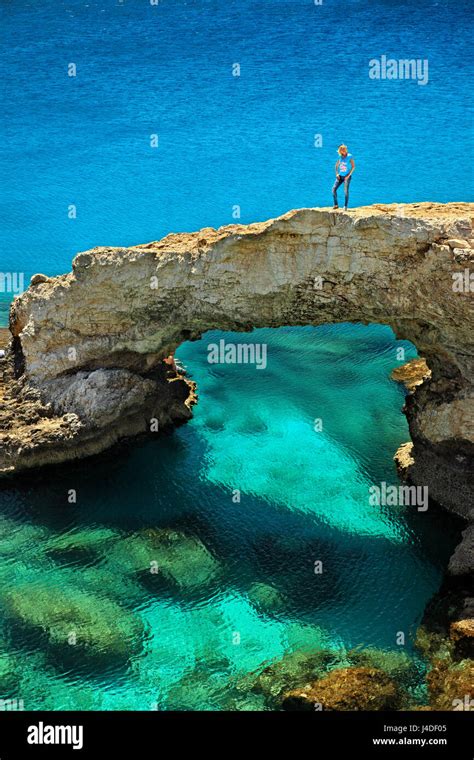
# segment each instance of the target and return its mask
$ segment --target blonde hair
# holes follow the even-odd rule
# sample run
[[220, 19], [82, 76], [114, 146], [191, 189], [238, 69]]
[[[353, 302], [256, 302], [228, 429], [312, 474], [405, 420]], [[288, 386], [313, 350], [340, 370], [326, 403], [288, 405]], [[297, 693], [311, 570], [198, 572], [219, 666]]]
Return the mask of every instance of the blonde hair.
[[348, 151], [347, 146], [343, 144], [341, 145], [340, 145], [337, 152], [341, 155], [341, 151], [344, 149], [347, 153]]

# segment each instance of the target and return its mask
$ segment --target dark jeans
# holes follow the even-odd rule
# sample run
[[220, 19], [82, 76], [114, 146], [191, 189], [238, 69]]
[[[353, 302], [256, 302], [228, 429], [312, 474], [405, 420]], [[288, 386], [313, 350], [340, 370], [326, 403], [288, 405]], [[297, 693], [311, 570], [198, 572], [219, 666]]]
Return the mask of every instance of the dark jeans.
[[337, 191], [341, 184], [344, 183], [345, 203], [345, 207], [349, 206], [348, 205], [349, 199], [349, 188], [351, 180], [351, 176], [345, 177], [337, 175], [336, 180], [332, 189], [332, 192], [335, 206], [338, 206]]

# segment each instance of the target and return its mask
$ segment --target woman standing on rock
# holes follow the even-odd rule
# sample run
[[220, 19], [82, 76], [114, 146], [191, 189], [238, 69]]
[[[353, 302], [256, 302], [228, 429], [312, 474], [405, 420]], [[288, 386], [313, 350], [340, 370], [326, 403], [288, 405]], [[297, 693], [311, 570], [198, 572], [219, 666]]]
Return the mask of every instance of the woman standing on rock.
[[347, 210], [349, 198], [349, 187], [351, 180], [351, 176], [355, 168], [355, 163], [352, 154], [348, 153], [347, 145], [341, 145], [338, 149], [339, 157], [335, 165], [336, 180], [332, 189], [334, 204], [333, 208], [337, 210], [338, 206], [337, 191], [341, 184], [344, 183], [345, 204], [343, 209]]

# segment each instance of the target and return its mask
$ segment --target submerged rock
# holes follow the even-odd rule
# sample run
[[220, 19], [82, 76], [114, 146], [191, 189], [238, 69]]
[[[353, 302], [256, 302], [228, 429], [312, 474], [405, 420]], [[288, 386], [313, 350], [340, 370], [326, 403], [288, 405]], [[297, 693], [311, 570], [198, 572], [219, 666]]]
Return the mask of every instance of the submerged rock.
[[112, 541], [120, 540], [120, 534], [109, 528], [102, 526], [93, 526], [76, 529], [63, 534], [53, 536], [44, 543], [43, 548], [51, 557], [60, 559], [69, 557], [74, 555], [87, 557], [93, 555], [99, 556], [105, 551]]
[[22, 584], [6, 592], [2, 601], [6, 615], [12, 621], [23, 626], [40, 632], [45, 635], [50, 645], [56, 650], [71, 656], [77, 651], [83, 656], [105, 660], [110, 659], [125, 660], [140, 651], [143, 629], [140, 619], [121, 606], [103, 597], [98, 597], [78, 589], [69, 587], [59, 588], [30, 584]]
[[[13, 656], [7, 651], [0, 651], [0, 699], [5, 698], [9, 695], [13, 695], [18, 683], [18, 664]], [[1, 647], [3, 648], [2, 644], [0, 644]]]
[[48, 531], [41, 526], [37, 526], [26, 522], [19, 522], [1, 515], [0, 518], [0, 556], [22, 556], [25, 548], [27, 549], [32, 545], [36, 545], [36, 555], [43, 553], [46, 541], [49, 535]]
[[448, 659], [440, 659], [435, 661], [432, 668], [427, 677], [431, 708], [437, 710], [467, 710], [472, 709], [470, 700], [474, 699], [474, 662], [467, 660], [454, 664]]
[[308, 684], [304, 687], [292, 690], [284, 695], [282, 701], [282, 707], [286, 710], [313, 710], [317, 709], [330, 710], [398, 710], [403, 708], [407, 702], [406, 696], [397, 684], [384, 672], [374, 668], [351, 667], [332, 670], [328, 675], [321, 679]]
[[219, 564], [199, 538], [171, 529], [153, 529], [149, 528], [119, 541], [108, 554], [108, 562], [129, 573], [140, 574], [142, 578], [152, 583], [157, 576], [177, 586], [183, 590], [193, 590], [217, 580], [221, 572]]
[[130, 575], [137, 574], [143, 572], [150, 571], [151, 563], [155, 557], [150, 544], [140, 534], [134, 534], [123, 537], [108, 550], [107, 557], [107, 567], [110, 568], [110, 572], [117, 572]]
[[251, 603], [260, 611], [266, 614], [274, 614], [282, 611], [285, 606], [285, 601], [283, 596], [279, 590], [269, 584], [259, 582], [255, 582], [250, 587], [248, 591], [248, 597]]
[[[331, 637], [325, 629], [319, 626], [295, 622], [285, 625], [285, 636], [288, 643], [288, 648], [291, 652], [296, 651], [307, 654], [311, 657], [315, 653], [323, 650], [334, 651], [334, 646]], [[340, 650], [337, 656], [341, 656]]]
[[232, 697], [227, 700], [225, 704], [225, 710], [246, 711], [256, 711], [261, 712], [268, 709], [268, 708], [262, 695], [250, 694], [249, 695], [243, 696]]
[[204, 709], [213, 710], [218, 710], [225, 695], [229, 699], [229, 690], [227, 670], [230, 663], [223, 657], [220, 662], [213, 663], [201, 662], [196, 664], [192, 670], [188, 672], [174, 685], [170, 689], [166, 698], [167, 709], [182, 710], [200, 710]]
[[218, 562], [199, 538], [175, 530], [155, 529], [148, 529], [142, 533], [149, 542], [158, 566], [158, 572], [163, 574], [168, 579], [183, 589], [191, 589], [206, 585], [217, 580], [220, 574], [220, 567]]
[[[324, 681], [324, 686], [334, 687], [334, 695], [341, 685], [341, 699], [346, 699], [348, 687], [354, 688], [354, 695], [357, 696], [357, 687], [361, 679], [365, 678], [374, 688], [374, 704], [380, 705], [383, 694], [383, 688], [387, 687], [385, 694], [387, 706], [395, 692], [404, 703], [407, 696], [404, 689], [416, 689], [421, 685], [423, 676], [421, 666], [405, 653], [401, 652], [371, 648], [349, 650], [329, 648], [329, 640], [326, 633], [317, 627], [294, 624], [296, 627], [292, 641], [295, 650], [289, 652], [280, 660], [266, 667], [259, 674], [252, 674], [239, 680], [239, 689], [246, 691], [264, 695], [267, 706], [278, 708], [287, 694], [303, 693], [308, 687], [320, 682], [333, 673], [338, 673], [328, 682]], [[369, 709], [393, 709], [388, 706], [384, 707], [377, 706]], [[334, 709], [366, 709], [364, 708], [341, 708]], [[389, 681], [392, 685], [389, 689]]]
[[[81, 588], [86, 592], [94, 594], [100, 589], [107, 589], [107, 597], [128, 608], [134, 608], [143, 601], [143, 589], [140, 584], [136, 579], [117, 569], [113, 570], [102, 562], [100, 565], [94, 564], [87, 566], [82, 566], [80, 571], [81, 575]], [[63, 568], [60, 573], [64, 573]]]
[[238, 688], [243, 691], [264, 695], [269, 704], [277, 706], [277, 698], [287, 691], [293, 688], [323, 676], [330, 666], [335, 666], [338, 662], [338, 654], [332, 650], [297, 651], [287, 653], [281, 660], [267, 666], [259, 673], [253, 673], [238, 680]]
[[417, 662], [404, 651], [387, 650], [369, 647], [351, 650], [347, 654], [347, 659], [353, 666], [373, 668], [381, 670], [405, 688], [415, 688], [419, 686], [423, 680], [424, 674], [421, 663]]
[[169, 691], [165, 701], [167, 709], [188, 710], [214, 710], [249, 711], [260, 711], [268, 709], [264, 695], [248, 692], [243, 692], [237, 687], [235, 679], [229, 679], [230, 662], [225, 658], [212, 662], [206, 661], [196, 665], [191, 671], [186, 673]]

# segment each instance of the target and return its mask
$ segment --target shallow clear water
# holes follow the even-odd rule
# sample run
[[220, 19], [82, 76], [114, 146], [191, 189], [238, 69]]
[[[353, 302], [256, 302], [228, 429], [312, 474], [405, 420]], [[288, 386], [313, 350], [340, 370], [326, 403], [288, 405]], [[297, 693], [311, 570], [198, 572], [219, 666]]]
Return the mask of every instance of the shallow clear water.
[[[201, 341], [182, 345], [177, 357], [199, 385], [199, 401], [192, 421], [169, 434], [52, 474], [47, 472], [20, 487], [1, 487], [1, 627], [7, 695], [21, 696], [27, 708], [172, 709], [239, 708], [233, 688], [237, 679], [296, 649], [334, 649], [341, 653], [359, 645], [413, 654], [411, 639], [429, 596], [436, 591], [454, 540], [446, 515], [440, 522], [434, 510], [419, 514], [411, 507], [371, 507], [367, 488], [372, 484], [398, 482], [391, 458], [398, 445], [409, 437], [402, 413], [403, 389], [388, 377], [397, 362], [396, 348], [404, 346], [407, 360], [416, 354], [410, 343], [395, 341], [390, 328], [379, 326], [341, 325], [254, 331], [252, 341], [267, 344], [267, 368], [259, 371], [252, 365], [209, 365], [207, 345], [223, 338], [228, 342], [245, 342], [249, 335], [208, 332]], [[84, 656], [81, 641], [90, 634], [96, 637]], [[396, 636], [401, 630], [406, 636], [406, 647], [397, 647]], [[77, 490], [77, 504], [67, 503], [70, 489]], [[76, 631], [78, 647], [64, 640]], [[323, 561], [323, 573], [315, 574], [316, 561]], [[314, 430], [314, 420], [322, 419], [322, 430]], [[47, 627], [49, 640], [40, 634]]]

